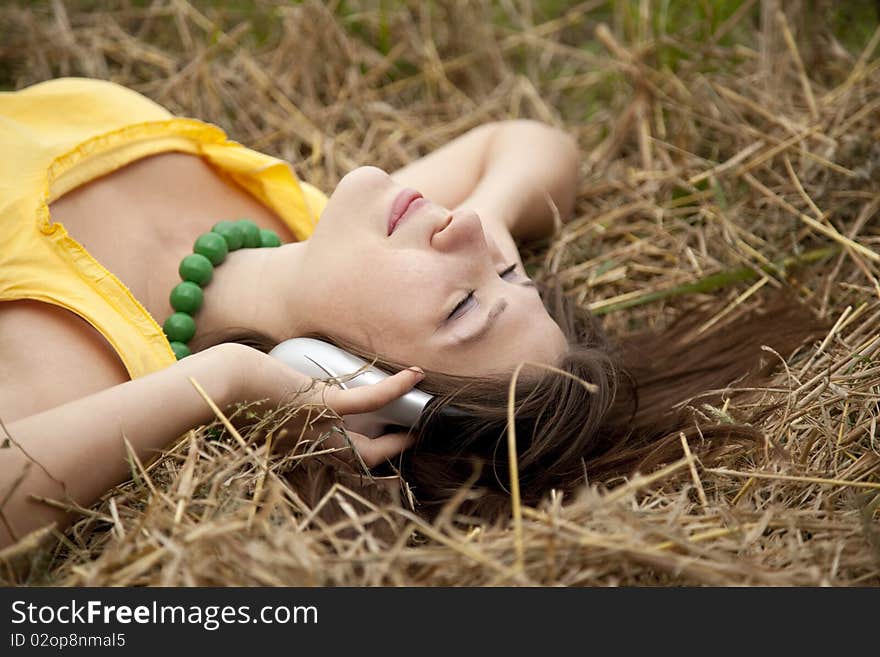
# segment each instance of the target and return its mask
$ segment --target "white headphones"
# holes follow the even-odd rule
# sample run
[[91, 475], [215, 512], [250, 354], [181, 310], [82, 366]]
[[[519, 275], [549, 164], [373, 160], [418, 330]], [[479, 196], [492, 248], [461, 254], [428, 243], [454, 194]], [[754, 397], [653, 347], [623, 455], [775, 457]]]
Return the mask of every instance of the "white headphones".
[[[269, 354], [305, 375], [315, 378], [339, 377], [345, 378], [364, 367], [362, 372], [353, 378], [338, 382], [343, 389], [375, 384], [387, 378], [389, 374], [373, 366], [369, 366], [368, 362], [334, 345], [314, 338], [299, 337], [284, 341], [272, 349]], [[382, 433], [386, 424], [399, 425], [409, 429], [415, 425], [433, 396], [415, 388], [375, 412], [346, 416], [346, 425], [355, 431], [373, 437]], [[443, 414], [459, 416], [462, 412], [446, 407]]]

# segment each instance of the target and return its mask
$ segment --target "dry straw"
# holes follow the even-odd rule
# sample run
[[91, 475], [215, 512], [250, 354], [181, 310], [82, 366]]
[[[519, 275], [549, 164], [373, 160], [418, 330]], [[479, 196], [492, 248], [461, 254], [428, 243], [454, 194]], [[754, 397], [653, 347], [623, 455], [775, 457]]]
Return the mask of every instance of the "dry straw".
[[757, 405], [781, 403], [762, 426], [769, 449], [732, 454], [720, 467], [705, 468], [686, 444], [681, 459], [608, 490], [593, 482], [571, 499], [551, 491], [537, 509], [522, 505], [514, 492], [511, 518], [493, 524], [460, 515], [465, 489], [431, 523], [418, 515], [418, 494], [396, 478], [375, 479], [340, 467], [317, 496], [304, 483], [329, 475], [318, 463], [340, 451], [300, 444], [288, 455], [269, 455], [278, 424], [296, 408], [243, 407], [219, 440], [210, 439], [204, 427], [191, 431], [147, 465], [132, 458], [132, 477], [90, 509], [71, 508], [81, 517], [68, 532], [41, 531], [0, 553], [0, 577], [8, 584], [148, 585], [877, 585], [880, 581], [880, 442], [877, 435], [880, 329], [878, 254], [880, 74], [874, 52], [880, 32], [859, 47], [836, 40], [820, 16], [776, 13], [779, 3], [748, 0], [721, 22], [677, 25], [654, 13], [662, 3], [639, 3], [642, 12], [626, 13], [627, 2], [585, 1], [556, 16], [543, 16], [540, 3], [413, 3], [394, 11], [368, 2], [324, 3], [220, 3], [209, 11], [184, 0], [76, 4], [57, 1], [33, 6], [4, 3], [0, 11], [0, 79], [11, 88], [62, 75], [97, 76], [126, 84], [174, 111], [220, 124], [235, 140], [293, 161], [297, 174], [329, 191], [352, 166], [369, 163], [392, 170], [481, 122], [514, 117], [537, 118], [563, 127], [578, 139], [584, 157], [576, 214], [551, 240], [526, 248], [526, 263], [536, 276], [555, 273], [575, 300], [603, 313], [612, 334], [667, 324], [683, 299], [713, 299], [719, 323], [760, 304], [766, 290], [788, 286], [835, 324], [826, 337], [794, 354], [767, 353], [780, 364], [768, 386], [717, 408], [695, 406], [698, 412], [737, 419]]

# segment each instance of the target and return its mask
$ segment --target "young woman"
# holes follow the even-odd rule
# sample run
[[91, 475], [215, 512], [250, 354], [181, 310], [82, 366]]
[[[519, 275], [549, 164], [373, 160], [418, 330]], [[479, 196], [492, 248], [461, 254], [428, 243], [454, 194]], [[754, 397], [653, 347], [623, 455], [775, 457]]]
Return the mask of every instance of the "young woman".
[[[360, 167], [344, 177], [329, 200], [297, 178], [286, 164], [229, 142], [217, 128], [178, 118], [130, 90], [95, 80], [63, 79], [0, 96], [0, 137], [4, 146], [2, 219], [7, 239], [0, 260], [0, 414], [13, 444], [0, 452], [0, 490], [4, 503], [3, 541], [62, 517], [49, 506], [29, 501], [29, 495], [66, 496], [86, 505], [126, 475], [124, 435], [143, 458], [212, 415], [187, 378], [194, 377], [219, 404], [265, 397], [277, 402], [311, 381], [254, 349], [225, 343], [176, 362], [159, 324], [173, 312], [168, 293], [180, 282], [179, 265], [199, 237], [219, 221], [247, 217], [282, 236], [281, 248], [244, 248], [229, 254], [205, 287], [193, 343], [233, 328], [263, 334], [277, 341], [300, 335], [328, 334], [401, 362], [456, 375], [508, 370], [523, 356], [554, 362], [565, 349], [565, 337], [544, 309], [537, 291], [525, 276], [512, 235], [537, 236], [553, 230], [553, 205], [565, 216], [572, 208], [577, 168], [576, 147], [562, 132], [528, 121], [485, 125], [391, 176], [374, 167]], [[405, 372], [372, 390], [329, 391], [325, 401], [340, 414], [372, 409], [405, 392], [419, 380], [413, 372]], [[400, 434], [370, 440], [357, 436], [362, 457], [372, 465], [402, 450], [407, 438]], [[388, 221], [393, 204], [414, 189], [423, 196], [390, 235]]]
[[[221, 407], [262, 397], [277, 405], [313, 381], [262, 352], [290, 337], [313, 335], [333, 342], [398, 373], [378, 385], [346, 391], [320, 384], [296, 399], [325, 404], [340, 416], [377, 409], [417, 385], [466, 413], [456, 419], [429, 413], [412, 434], [394, 433], [373, 438], [348, 432], [361, 457], [370, 467], [396, 456], [424, 507], [440, 503], [469, 479], [483, 488], [486, 508], [505, 499], [507, 398], [511, 371], [523, 360], [535, 364], [522, 372], [517, 389], [519, 462], [525, 499], [536, 500], [551, 487], [572, 487], [587, 474], [627, 470], [670, 441], [651, 442], [683, 424], [671, 405], [694, 387], [729, 383], [742, 369], [711, 361], [712, 350], [688, 346], [707, 375], [682, 387], [652, 377], [656, 395], [629, 372], [651, 358], [670, 375], [684, 366], [673, 350], [641, 353], [630, 369], [590, 315], [572, 307], [557, 287], [528, 280], [515, 242], [552, 234], [556, 215], [567, 220], [573, 208], [578, 166], [577, 146], [564, 132], [529, 120], [484, 124], [391, 175], [371, 166], [355, 169], [342, 179], [329, 199], [296, 177], [288, 164], [230, 142], [219, 129], [194, 120], [177, 118], [132, 90], [95, 80], [61, 79], [0, 96], [0, 218], [5, 234], [0, 260], [0, 414], [6, 446], [0, 450], [1, 545], [51, 522], [69, 523], [69, 515], [32, 497], [67, 499], [86, 506], [127, 475], [126, 441], [145, 460], [189, 429], [212, 419], [213, 413], [190, 382], [193, 377]], [[181, 261], [216, 223], [244, 217], [281, 237], [278, 248], [238, 248], [216, 263], [195, 316], [195, 335], [169, 341], [159, 324], [174, 313], [168, 293], [180, 283]], [[808, 332], [801, 321], [780, 343], [795, 344]], [[774, 326], [796, 326], [778, 312]], [[716, 433], [731, 436], [730, 424]], [[193, 353], [178, 360], [180, 348]]]

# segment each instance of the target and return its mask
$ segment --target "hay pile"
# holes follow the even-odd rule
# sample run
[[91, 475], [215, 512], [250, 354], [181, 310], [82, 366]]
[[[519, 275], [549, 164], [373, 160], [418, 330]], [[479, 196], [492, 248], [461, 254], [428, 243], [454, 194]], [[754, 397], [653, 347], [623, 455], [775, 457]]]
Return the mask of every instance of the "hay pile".
[[[416, 3], [390, 11], [387, 3], [351, 2], [329, 8], [320, 3], [220, 3], [212, 8], [177, 0], [145, 2], [43, 4], [0, 7], [0, 83], [11, 89], [59, 75], [89, 75], [125, 83], [175, 112], [217, 123], [239, 142], [291, 160], [299, 175], [328, 191], [351, 167], [367, 163], [392, 170], [483, 121], [527, 116], [563, 126], [578, 138], [584, 157], [576, 216], [551, 242], [528, 248], [529, 269], [560, 272], [571, 295], [601, 314], [611, 334], [667, 324], [684, 298], [668, 291], [711, 275], [745, 268], [752, 275], [721, 286], [701, 283], [683, 289], [689, 298], [714, 298], [719, 322], [733, 320], [773, 288], [788, 285], [835, 324], [828, 336], [796, 354], [770, 354], [781, 366], [761, 399], [785, 402], [762, 429], [789, 457], [782, 461], [759, 452], [738, 459], [739, 469], [705, 467], [684, 450], [681, 460], [608, 491], [590, 487], [574, 500], [551, 496], [541, 508], [523, 510], [522, 522], [492, 525], [446, 513], [430, 525], [413, 512], [406, 501], [357, 476], [345, 477], [312, 503], [287, 482], [290, 471], [309, 473], [309, 463], [265, 456], [265, 421], [245, 435], [249, 448], [194, 431], [90, 510], [64, 537], [31, 540], [9, 551], [1, 576], [6, 584], [153, 585], [877, 585], [880, 581], [880, 443], [877, 436], [880, 330], [879, 173], [880, 61], [875, 56], [880, 30], [864, 40], [843, 39], [832, 2], [792, 2], [784, 14], [775, 0], [714, 3], [727, 9], [702, 20], [656, 13], [655, 3], [592, 1], [547, 14], [561, 3]], [[699, 412], [738, 418], [743, 410], [735, 400], [721, 409], [703, 408]]]

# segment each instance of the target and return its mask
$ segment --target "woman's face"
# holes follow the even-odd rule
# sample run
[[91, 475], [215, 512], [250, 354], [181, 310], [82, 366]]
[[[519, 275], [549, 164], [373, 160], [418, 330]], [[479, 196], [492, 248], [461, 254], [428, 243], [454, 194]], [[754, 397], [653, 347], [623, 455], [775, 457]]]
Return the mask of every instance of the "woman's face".
[[360, 167], [341, 179], [307, 244], [302, 271], [316, 330], [344, 338], [386, 358], [451, 374], [472, 375], [509, 371], [522, 360], [557, 363], [566, 349], [565, 336], [546, 311], [535, 287], [519, 267], [501, 275], [513, 263], [507, 262], [493, 240], [483, 230], [479, 215], [469, 210], [450, 211], [427, 200], [414, 202], [390, 235], [387, 231], [393, 206], [404, 204], [411, 196], [383, 170], [373, 167]]

